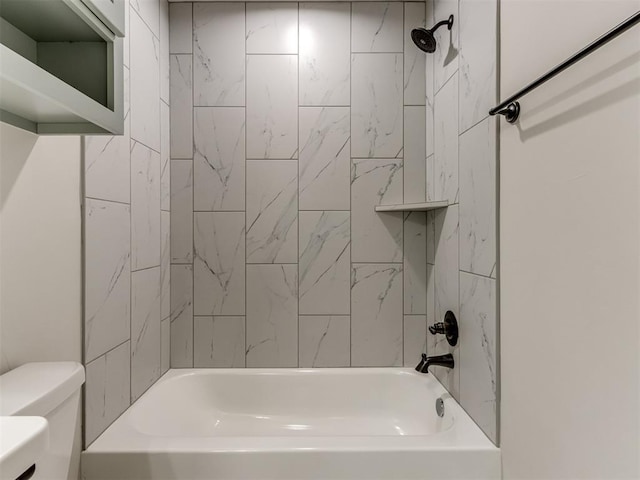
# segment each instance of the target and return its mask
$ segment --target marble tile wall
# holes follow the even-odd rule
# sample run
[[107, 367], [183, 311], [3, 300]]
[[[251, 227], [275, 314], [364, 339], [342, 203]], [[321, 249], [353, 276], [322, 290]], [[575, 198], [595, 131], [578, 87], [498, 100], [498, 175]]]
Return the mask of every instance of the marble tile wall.
[[170, 367], [322, 367], [415, 365], [425, 348], [427, 303], [426, 214], [374, 213], [374, 204], [425, 201], [425, 57], [411, 44], [410, 29], [424, 25], [425, 2], [322, 2], [188, 3], [170, 3], [171, 167], [171, 314]]
[[488, 110], [497, 101], [497, 0], [426, 0], [427, 24], [431, 25], [452, 15], [456, 17], [451, 31], [441, 28], [436, 33], [438, 48], [434, 54], [426, 57], [426, 195], [429, 200], [447, 199], [451, 204], [448, 208], [431, 212], [427, 216], [426, 234], [427, 238], [427, 324], [442, 320], [447, 310], [453, 311], [460, 325], [460, 341], [456, 347], [450, 347], [445, 339], [428, 335], [428, 354], [453, 353], [457, 368], [450, 370], [434, 367], [432, 371], [493, 441], [497, 443], [498, 419], [497, 260], [497, 120], [488, 116]]
[[[125, 133], [121, 136], [86, 136], [83, 141], [84, 159], [84, 251], [85, 261], [84, 354], [86, 370], [86, 383], [84, 391], [84, 442], [86, 447], [159, 378], [169, 368], [171, 351], [171, 260], [175, 251], [171, 246], [170, 181], [174, 173], [170, 161], [170, 150], [190, 158], [185, 145], [172, 143], [170, 117], [176, 113], [169, 108], [169, 97], [175, 86], [169, 77], [169, 46], [182, 43], [169, 32], [169, 5], [167, 0], [127, 0], [125, 4], [127, 31], [125, 43]], [[180, 172], [180, 188], [185, 188], [187, 173]], [[182, 123], [178, 128], [189, 129], [191, 125]]]

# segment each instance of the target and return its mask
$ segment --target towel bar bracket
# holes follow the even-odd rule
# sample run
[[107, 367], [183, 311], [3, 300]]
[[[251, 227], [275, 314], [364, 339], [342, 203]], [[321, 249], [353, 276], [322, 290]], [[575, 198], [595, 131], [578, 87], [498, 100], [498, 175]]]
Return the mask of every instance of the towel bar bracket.
[[505, 119], [508, 123], [512, 124], [516, 123], [519, 117], [520, 113], [520, 105], [518, 101], [514, 101], [502, 109], [493, 113], [496, 114], [503, 115]]

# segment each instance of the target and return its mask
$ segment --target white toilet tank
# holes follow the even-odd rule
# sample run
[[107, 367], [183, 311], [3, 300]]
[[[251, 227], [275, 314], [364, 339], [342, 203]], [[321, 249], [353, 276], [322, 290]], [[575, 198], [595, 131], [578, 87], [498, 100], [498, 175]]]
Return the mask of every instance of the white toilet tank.
[[25, 364], [0, 376], [0, 416], [40, 416], [48, 419], [49, 433], [49, 448], [46, 453], [36, 465], [36, 472], [33, 479], [46, 480], [68, 480], [75, 434], [79, 430], [80, 414], [80, 391], [85, 378], [83, 366], [76, 362], [41, 362]]

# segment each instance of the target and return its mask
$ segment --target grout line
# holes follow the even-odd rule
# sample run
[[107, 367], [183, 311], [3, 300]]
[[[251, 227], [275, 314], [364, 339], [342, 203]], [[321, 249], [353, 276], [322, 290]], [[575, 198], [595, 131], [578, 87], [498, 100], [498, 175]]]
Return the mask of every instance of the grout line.
[[141, 141], [138, 140], [132, 136], [130, 136], [130, 140], [143, 146], [159, 155], [161, 155], [160, 151], [157, 150], [149, 146], [145, 143]]
[[463, 135], [482, 123], [486, 120], [491, 118], [491, 116], [487, 114], [475, 123], [461, 132], [460, 131], [459, 136], [463, 136]]
[[245, 42], [244, 47], [244, 56], [243, 60], [244, 68], [244, 100], [245, 106], [244, 111], [245, 133], [244, 138], [245, 150], [244, 159], [245, 165], [244, 172], [245, 178], [244, 187], [245, 213], [244, 211], [245, 221], [245, 256], [244, 260], [245, 280], [244, 290], [245, 318], [244, 333], [245, 337], [244, 344], [244, 368], [247, 368], [248, 328], [248, 296], [247, 287], [248, 281], [247, 246], [247, 240], [248, 234], [247, 227], [248, 193], [247, 185], [248, 173], [247, 150], [248, 146], [247, 137], [247, 113], [248, 107], [247, 103], [248, 81], [247, 74], [248, 58], [246, 54], [247, 50], [246, 20], [247, 16], [246, 1], [243, 6], [244, 10], [243, 25]]
[[125, 206], [129, 206], [129, 208], [131, 204], [126, 202], [118, 201], [109, 199], [105, 199], [96, 197], [89, 196], [85, 196], [85, 201], [88, 200], [113, 204]]
[[[131, 349], [133, 310], [132, 292], [133, 280], [133, 224], [133, 170], [132, 155], [133, 145], [136, 141], [131, 134], [133, 123], [133, 114], [131, 106], [131, 74], [129, 80], [129, 104], [130, 120], [129, 143], [127, 152], [129, 159], [129, 183], [130, 193], [129, 197], [130, 201], [129, 218], [130, 253], [129, 272], [130, 279], [129, 288], [129, 379], [129, 392], [126, 404], [131, 405], [132, 379], [132, 366], [131, 359], [132, 353]], [[131, 47], [133, 43], [131, 34], [132, 30], [131, 25], [131, 17], [133, 7], [129, 4], [129, 47], [129, 61], [130, 67], [132, 66]]]
[[496, 281], [498, 279], [497, 278], [489, 276], [489, 275], [480, 274], [461, 269], [459, 269], [459, 272], [462, 273], [490, 280]]
[[191, 242], [190, 249], [192, 282], [191, 286], [190, 297], [192, 307], [190, 324], [192, 332], [191, 345], [191, 367], [193, 368], [195, 364], [195, 324], [194, 320], [195, 306], [195, 290], [196, 286], [195, 269], [195, 215], [194, 211], [195, 201], [195, 163], [193, 160], [195, 156], [194, 140], [196, 127], [195, 122], [195, 110], [193, 106], [195, 103], [195, 72], [194, 65], [195, 49], [193, 45], [193, 41], [195, 26], [193, 8], [193, 3], [191, 6], [192, 51], [191, 58], [191, 145], [192, 155], [190, 173], [191, 171], [191, 223]]
[[155, 265], [138, 269], [132, 269], [131, 272], [134, 273], [140, 272], [148, 270], [155, 268], [161, 268], [161, 267], [160, 263], [159, 265]]
[[[159, 302], [158, 319], [159, 337], [158, 352], [158, 372], [162, 375], [162, 312], [162, 245], [163, 241], [162, 222], [162, 200], [163, 196], [162, 167], [163, 160], [162, 151], [162, 113], [163, 109], [162, 105], [163, 101], [162, 97], [163, 83], [163, 59], [162, 42], [158, 37], [158, 89], [159, 93], [158, 102], [158, 112], [157, 127], [159, 135], [158, 181], [158, 189], [159, 193], [158, 200], [158, 212], [159, 234], [158, 240], [159, 254], [159, 263], [158, 290], [159, 294], [158, 298]], [[158, 4], [158, 31], [159, 35], [162, 30], [161, 19], [161, 14], [162, 7]], [[157, 380], [156, 378], [148, 388], [154, 384]], [[169, 6], [167, 2], [167, 15]], [[168, 25], [167, 27], [167, 36], [168, 34]]]
[[[401, 118], [402, 126], [402, 173], [402, 196], [403, 202], [406, 202], [405, 180], [406, 172], [406, 161], [407, 146], [405, 142], [406, 137], [405, 126], [406, 107], [405, 106], [405, 62], [404, 41], [406, 33], [406, 18], [405, 5], [403, 1], [402, 6], [402, 35], [403, 39], [402, 68], [402, 114]], [[405, 289], [405, 278], [406, 272], [404, 266], [406, 259], [405, 240], [406, 242], [406, 221], [411, 213], [408, 214], [402, 213], [402, 261], [403, 265], [401, 282], [402, 302], [402, 322], [401, 345], [401, 365], [404, 365], [405, 335], [405, 300], [407, 293]]]
[[269, 159], [261, 158], [248, 158], [245, 160], [253, 162], [261, 162], [265, 163], [274, 162], [298, 162], [298, 158], [267, 158]]
[[377, 261], [379, 262], [352, 262], [352, 265], [396, 265], [394, 266], [402, 265], [402, 262], [381, 262]]
[[297, 53], [297, 82], [296, 103], [298, 104], [297, 113], [297, 167], [297, 188], [296, 195], [297, 203], [296, 207], [297, 211], [297, 264], [296, 268], [297, 306], [297, 316], [296, 320], [297, 328], [297, 341], [296, 350], [297, 352], [296, 365], [300, 367], [300, 293], [301, 289], [300, 272], [300, 203], [299, 195], [300, 191], [300, 107], [300, 19], [300, 4], [296, 2], [297, 14]]
[[[391, 54], [402, 55], [405, 53], [402, 51], [353, 51], [350, 53], [360, 55], [372, 55], [387, 54]], [[404, 3], [399, 1], [398, 1], [398, 3]], [[366, 2], [369, 3], [371, 2]]]
[[349, 367], [353, 367], [353, 323], [352, 319], [353, 313], [353, 299], [352, 290], [353, 292], [352, 278], [354, 274], [354, 265], [352, 259], [353, 255], [353, 228], [352, 215], [353, 203], [352, 198], [353, 194], [352, 189], [352, 172], [354, 165], [352, 156], [353, 152], [353, 141], [352, 136], [353, 128], [352, 90], [353, 86], [352, 67], [353, 63], [352, 44], [352, 40], [353, 30], [352, 26], [353, 18], [353, 3], [349, 3], [349, 97], [349, 149], [349, 215], [350, 223], [349, 227], [350, 231], [349, 242], [350, 257], [349, 274]]

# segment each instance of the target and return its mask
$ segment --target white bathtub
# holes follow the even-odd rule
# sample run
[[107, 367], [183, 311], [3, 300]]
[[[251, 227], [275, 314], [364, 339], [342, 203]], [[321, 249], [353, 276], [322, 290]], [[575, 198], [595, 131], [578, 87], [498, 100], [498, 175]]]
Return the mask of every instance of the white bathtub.
[[[87, 480], [109, 479], [156, 480], [223, 479], [395, 479], [472, 479], [500, 479], [500, 453], [432, 375], [419, 374], [409, 369], [354, 368], [350, 369], [190, 369], [170, 370], [94, 442], [82, 455], [83, 478]], [[437, 398], [444, 399], [445, 413], [443, 418], [437, 417], [435, 405]]]

